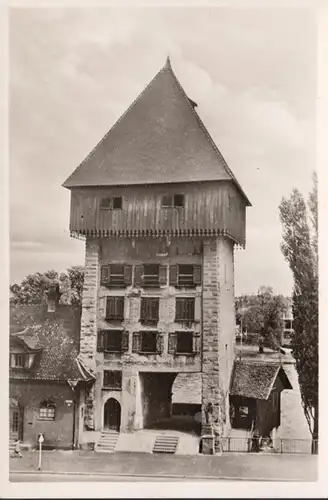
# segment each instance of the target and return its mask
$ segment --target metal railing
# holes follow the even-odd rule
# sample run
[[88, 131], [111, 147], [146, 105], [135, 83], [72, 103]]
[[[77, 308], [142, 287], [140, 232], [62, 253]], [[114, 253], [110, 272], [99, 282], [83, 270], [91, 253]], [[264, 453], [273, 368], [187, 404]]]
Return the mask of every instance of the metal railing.
[[313, 449], [314, 454], [318, 452], [318, 441], [309, 439], [275, 439], [270, 445], [265, 443], [264, 441], [259, 441], [251, 437], [225, 437], [221, 439], [222, 452], [229, 452], [241, 453], [254, 452], [260, 452], [264, 453], [266, 452], [288, 454], [311, 454]]

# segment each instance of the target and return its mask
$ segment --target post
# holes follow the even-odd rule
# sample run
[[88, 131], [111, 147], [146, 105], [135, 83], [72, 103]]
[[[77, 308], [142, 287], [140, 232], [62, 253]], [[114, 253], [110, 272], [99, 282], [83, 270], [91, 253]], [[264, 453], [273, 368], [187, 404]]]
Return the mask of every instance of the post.
[[39, 457], [38, 466], [38, 470], [41, 470], [42, 462], [42, 444], [44, 440], [44, 438], [43, 434], [39, 434], [38, 436], [39, 450]]
[[73, 433], [72, 440], [72, 450], [76, 449], [75, 448], [75, 430], [76, 422], [75, 424], [76, 418], [76, 403], [74, 399], [73, 401], [73, 426], [72, 435]]

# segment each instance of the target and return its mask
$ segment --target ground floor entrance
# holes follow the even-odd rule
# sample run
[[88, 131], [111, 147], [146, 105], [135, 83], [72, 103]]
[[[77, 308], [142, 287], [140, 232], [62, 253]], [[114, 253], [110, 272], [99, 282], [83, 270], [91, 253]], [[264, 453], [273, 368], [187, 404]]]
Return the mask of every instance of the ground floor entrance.
[[11, 401], [10, 410], [9, 408], [10, 414], [10, 439], [13, 440], [23, 440], [23, 414], [24, 416], [23, 410], [18, 404], [18, 403]]
[[113, 398], [109, 398], [106, 402], [104, 406], [104, 429], [109, 430], [114, 430], [119, 432], [121, 424], [121, 406], [119, 402]]

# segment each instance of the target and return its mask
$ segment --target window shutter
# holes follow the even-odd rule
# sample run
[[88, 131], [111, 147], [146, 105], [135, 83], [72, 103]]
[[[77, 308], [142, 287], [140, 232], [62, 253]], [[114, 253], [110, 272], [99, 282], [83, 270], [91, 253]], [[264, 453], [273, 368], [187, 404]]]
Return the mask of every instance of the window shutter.
[[195, 322], [200, 322], [201, 320], [201, 298], [199, 297], [195, 297], [194, 314], [194, 318]]
[[201, 339], [200, 333], [196, 332], [198, 333], [193, 333], [193, 351], [195, 354], [199, 354], [200, 353]]
[[127, 331], [123, 331], [122, 334], [122, 345], [121, 343], [122, 352], [127, 352], [129, 349], [129, 332]]
[[109, 318], [115, 316], [115, 298], [113, 297], [107, 297], [106, 302], [106, 318]]
[[126, 286], [131, 286], [132, 284], [132, 266], [130, 265], [125, 265], [124, 268], [124, 282]]
[[99, 352], [103, 352], [104, 350], [104, 343], [105, 341], [104, 332], [105, 331], [101, 330], [99, 332], [98, 330], [97, 341], [97, 351]]
[[158, 354], [162, 354], [163, 353], [164, 341], [163, 334], [161, 333], [157, 333], [156, 342], [156, 349]]
[[193, 278], [195, 286], [196, 285], [201, 285], [201, 272], [202, 270], [201, 265], [194, 265], [193, 274]]
[[166, 285], [167, 283], [167, 266], [163, 265], [160, 265], [159, 268], [159, 281], [160, 285]]
[[177, 346], [177, 333], [175, 332], [173, 333], [169, 333], [168, 346], [168, 353], [173, 354], [176, 352]]
[[143, 321], [147, 319], [147, 304], [146, 300], [142, 299], [141, 298], [140, 311], [140, 321]]
[[134, 283], [135, 286], [138, 287], [142, 286], [143, 276], [143, 265], [141, 264], [142, 265], [137, 265], [135, 266]]
[[118, 300], [117, 305], [117, 313], [120, 318], [124, 319], [124, 296], [122, 299], [121, 296]]
[[141, 336], [140, 332], [134, 332], [133, 335], [132, 352], [139, 353], [141, 349]]
[[169, 284], [172, 286], [176, 286], [178, 281], [178, 266], [176, 265], [171, 265], [169, 271]]
[[109, 270], [109, 265], [103, 265], [101, 268], [101, 285], [105, 286], [109, 284], [110, 273]]
[[176, 298], [175, 305], [175, 320], [178, 320], [182, 318], [182, 300], [178, 298]]
[[156, 299], [151, 301], [151, 306], [152, 310], [151, 315], [151, 320], [158, 321], [159, 319], [159, 300]]

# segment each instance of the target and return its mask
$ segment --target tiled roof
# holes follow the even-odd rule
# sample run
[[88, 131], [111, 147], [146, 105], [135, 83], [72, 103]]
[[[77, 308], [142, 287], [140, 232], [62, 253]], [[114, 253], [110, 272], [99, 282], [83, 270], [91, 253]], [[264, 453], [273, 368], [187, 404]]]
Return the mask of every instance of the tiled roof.
[[67, 305], [59, 305], [55, 313], [48, 313], [46, 305], [37, 305], [35, 306], [19, 306], [11, 307], [10, 314], [10, 323], [12, 330], [17, 332], [17, 328], [20, 324], [23, 330], [19, 333], [11, 333], [11, 342], [15, 342], [15, 338], [25, 343], [27, 350], [40, 350], [35, 355], [35, 360], [31, 369], [20, 370], [10, 369], [10, 378], [15, 379], [55, 380], [59, 381], [78, 380], [87, 380], [91, 377], [77, 359], [79, 352], [80, 318], [80, 308]]
[[195, 404], [201, 404], [201, 400], [202, 382], [201, 373], [179, 373], [176, 378], [173, 385], [172, 390], [172, 403]]
[[292, 389], [290, 382], [282, 366], [278, 363], [268, 362], [255, 362], [235, 361], [233, 371], [230, 391], [230, 395], [241, 396], [258, 399], [268, 399], [269, 396], [277, 376], [281, 377], [282, 383], [286, 389]]
[[172, 70], [169, 59], [166, 64], [157, 74], [144, 90], [86, 158], [63, 184], [67, 188], [91, 186], [109, 186], [143, 184], [230, 180], [234, 182], [244, 198], [246, 203], [250, 203], [205, 127], [195, 109], [193, 102], [188, 98]]

